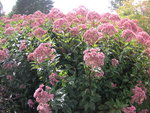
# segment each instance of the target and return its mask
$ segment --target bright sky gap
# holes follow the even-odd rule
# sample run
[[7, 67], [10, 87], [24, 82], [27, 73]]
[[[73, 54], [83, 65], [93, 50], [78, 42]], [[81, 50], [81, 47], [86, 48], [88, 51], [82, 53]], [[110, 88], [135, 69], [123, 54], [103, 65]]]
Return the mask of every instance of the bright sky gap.
[[[53, 0], [54, 4], [53, 3], [54, 7], [55, 7], [59, 9], [65, 13], [66, 13], [77, 7], [82, 5], [89, 9], [89, 10], [96, 11], [100, 13], [110, 12], [110, 9], [107, 7], [111, 7], [110, 6], [109, 0]], [[12, 10], [12, 8], [15, 4], [17, 0], [1, 0], [1, 1], [3, 5], [4, 12], [7, 14]]]

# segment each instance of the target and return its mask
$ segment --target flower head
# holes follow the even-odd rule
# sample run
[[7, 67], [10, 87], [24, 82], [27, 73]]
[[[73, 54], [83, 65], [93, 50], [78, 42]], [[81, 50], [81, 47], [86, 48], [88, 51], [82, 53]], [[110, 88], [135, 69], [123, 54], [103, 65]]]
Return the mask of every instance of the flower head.
[[92, 68], [96, 68], [100, 67], [104, 65], [104, 60], [105, 56], [104, 53], [100, 52], [100, 49], [96, 48], [91, 48], [93, 49], [88, 49], [84, 51], [84, 60], [86, 65], [92, 67]]

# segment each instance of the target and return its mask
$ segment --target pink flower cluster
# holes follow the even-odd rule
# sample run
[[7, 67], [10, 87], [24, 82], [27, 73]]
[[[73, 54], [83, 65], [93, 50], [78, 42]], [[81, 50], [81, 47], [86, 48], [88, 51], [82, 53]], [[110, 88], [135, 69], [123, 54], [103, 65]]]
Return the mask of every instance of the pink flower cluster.
[[44, 62], [46, 59], [52, 60], [53, 61], [55, 57], [54, 53], [55, 51], [56, 50], [52, 48], [52, 44], [50, 43], [41, 43], [34, 51], [34, 52], [29, 54], [28, 56], [28, 60], [32, 60], [36, 61], [40, 63]]
[[100, 52], [100, 49], [96, 48], [91, 48], [93, 49], [88, 49], [83, 52], [84, 54], [84, 60], [86, 65], [92, 67], [92, 68], [96, 68], [100, 67], [104, 65], [104, 60], [105, 56], [104, 53]]
[[146, 87], [145, 89], [142, 85], [141, 87], [142, 83], [141, 85], [140, 83], [136, 85], [134, 89], [132, 89], [133, 94], [135, 94], [130, 98], [132, 98], [131, 101], [133, 104], [134, 102], [138, 104], [142, 104], [144, 100], [148, 99], [147, 98], [146, 93]]
[[148, 109], [144, 109], [139, 112], [140, 113], [148, 113], [149, 112]]
[[150, 67], [147, 71], [148, 75], [150, 75]]
[[11, 75], [7, 75], [6, 78], [8, 80], [13, 80], [13, 76]]
[[95, 75], [97, 77], [103, 77], [104, 76], [104, 72], [103, 71], [101, 72], [96, 72]]
[[64, 18], [63, 18], [56, 20], [53, 24], [53, 32], [62, 33], [64, 33], [64, 31], [68, 30], [69, 26], [69, 25], [68, 21]]
[[17, 67], [16, 61], [8, 61], [10, 62], [5, 62], [2, 66], [3, 69], [8, 69], [9, 70], [15, 67]]
[[[39, 87], [35, 92], [33, 96], [35, 99], [36, 97], [36, 100], [39, 104], [37, 108], [37, 109], [39, 112], [40, 113], [52, 113], [52, 111], [50, 107], [49, 108], [49, 104], [46, 103], [54, 98], [54, 95], [53, 94], [49, 94], [49, 93], [43, 90], [44, 85], [40, 85]], [[49, 91], [49, 88], [48, 89]]]
[[0, 39], [0, 44], [4, 44], [8, 41], [6, 39]]
[[9, 27], [7, 28], [6, 28], [4, 33], [8, 35], [12, 34], [15, 30], [13, 27]]
[[20, 52], [21, 51], [27, 48], [26, 41], [27, 40], [21, 40], [21, 41], [19, 48]]
[[50, 84], [54, 85], [55, 83], [59, 82], [57, 73], [51, 73], [53, 74], [49, 75]]
[[130, 107], [123, 108], [123, 110], [121, 110], [125, 113], [136, 113], [136, 109], [133, 105]]
[[149, 34], [143, 31], [142, 32], [138, 32], [137, 35], [137, 40], [141, 43], [147, 45], [149, 48], [150, 46], [150, 36], [148, 35]]
[[150, 58], [150, 48], [147, 48], [146, 51], [147, 54]]
[[136, 36], [134, 32], [131, 30], [127, 29], [123, 31], [122, 36], [122, 37], [126, 39], [126, 41], [130, 42], [131, 40], [136, 38]]
[[40, 28], [35, 29], [33, 33], [34, 35], [40, 38], [48, 32], [46, 31], [39, 27]]
[[98, 20], [99, 21], [101, 17], [102, 16], [98, 13], [94, 11], [89, 11], [87, 14], [86, 19], [91, 21]]
[[28, 102], [27, 103], [30, 108], [33, 108], [34, 103], [33, 103], [32, 99], [28, 99]]
[[107, 34], [108, 35], [113, 36], [117, 31], [113, 25], [114, 24], [107, 23], [105, 23], [103, 24], [99, 26], [98, 25], [98, 30], [102, 32], [103, 34]]
[[113, 83], [111, 83], [111, 87], [113, 88], [117, 87], [117, 84]]
[[121, 28], [124, 29], [128, 29], [134, 32], [135, 33], [136, 33], [138, 29], [137, 30], [137, 26], [132, 20], [124, 19], [124, 21], [122, 21], [122, 22], [121, 26], [122, 24]]
[[91, 28], [85, 32], [83, 36], [84, 39], [87, 44], [92, 45], [96, 43], [99, 39], [103, 37], [103, 35], [102, 34], [98, 32], [98, 30], [94, 28]]
[[9, 57], [8, 50], [6, 49], [1, 49], [0, 52], [0, 62], [1, 62], [8, 58]]
[[116, 59], [114, 57], [111, 61], [111, 62], [113, 66], [117, 66], [119, 63], [120, 62]]

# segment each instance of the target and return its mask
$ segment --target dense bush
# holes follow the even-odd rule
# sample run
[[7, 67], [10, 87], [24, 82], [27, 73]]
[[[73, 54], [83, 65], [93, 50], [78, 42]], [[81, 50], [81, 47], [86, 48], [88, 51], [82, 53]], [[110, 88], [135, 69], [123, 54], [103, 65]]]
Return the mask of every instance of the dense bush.
[[[22, 109], [22, 112], [32, 112], [36, 109], [41, 113], [122, 113], [120, 112], [128, 113], [148, 113], [149, 102], [148, 100], [150, 93], [150, 45], [150, 36], [139, 27], [137, 25], [133, 20], [125, 19], [121, 19], [116, 15], [107, 13], [103, 14], [99, 14], [96, 12], [87, 10], [85, 7], [80, 7], [65, 15], [60, 10], [53, 8], [48, 15], [39, 12], [39, 11], [31, 15], [15, 15], [11, 18], [2, 17], [0, 22], [1, 26], [0, 41], [1, 48], [0, 52], [1, 72], [2, 77], [1, 82], [5, 87], [10, 88], [10, 97], [14, 103], [10, 110], [14, 110]], [[27, 103], [30, 108], [34, 110], [27, 108]], [[36, 103], [33, 98], [33, 96], [36, 100]]]

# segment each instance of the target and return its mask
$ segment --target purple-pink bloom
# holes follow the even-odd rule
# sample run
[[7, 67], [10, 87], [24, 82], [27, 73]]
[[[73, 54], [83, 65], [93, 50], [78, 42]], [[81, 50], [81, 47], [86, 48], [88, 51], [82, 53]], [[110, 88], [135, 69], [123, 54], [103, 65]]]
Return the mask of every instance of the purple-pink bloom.
[[134, 102], [138, 104], [142, 104], [144, 100], [148, 99], [147, 98], [146, 93], [146, 89], [143, 87], [137, 86], [140, 84], [136, 85], [134, 89], [132, 89], [133, 94], [135, 94], [130, 98], [132, 98], [131, 101], [133, 104]]
[[67, 20], [65, 19], [67, 18], [63, 18], [56, 20], [53, 24], [53, 32], [62, 33], [64, 33], [67, 29], [68, 31], [69, 25], [69, 24]]
[[96, 68], [100, 67], [104, 65], [104, 60], [105, 56], [104, 53], [100, 52], [100, 49], [96, 48], [91, 48], [93, 49], [88, 49], [83, 52], [84, 54], [84, 60], [86, 65], [92, 67], [92, 68]]
[[114, 21], [120, 21], [120, 20], [119, 16], [115, 14], [111, 14], [110, 16], [109, 14], [109, 20], [116, 22]]
[[114, 57], [111, 61], [111, 62], [113, 66], [117, 66], [119, 63], [120, 62], [116, 59]]
[[8, 35], [10, 35], [16, 30], [12, 27], [8, 27], [7, 30], [6, 28], [4, 33]]
[[105, 23], [103, 24], [99, 26], [98, 25], [98, 30], [102, 32], [104, 34], [110, 35], [110, 36], [114, 35], [117, 31], [113, 25], [114, 24], [107, 23]]
[[130, 107], [123, 108], [123, 110], [121, 110], [125, 113], [136, 113], [136, 109], [133, 105]]
[[28, 60], [35, 60], [39, 62], [39, 63], [43, 62], [47, 59], [52, 60], [53, 61], [55, 57], [55, 53], [54, 55], [55, 51], [56, 50], [52, 48], [52, 44], [50, 43], [41, 43], [34, 51], [34, 52], [29, 54], [28, 56]]
[[104, 72], [103, 71], [101, 72], [96, 72], [95, 75], [97, 77], [103, 77], [104, 76]]
[[19, 50], [21, 51], [27, 48], [26, 41], [27, 40], [21, 40], [21, 42], [19, 46]]
[[13, 80], [13, 76], [11, 75], [7, 75], [6, 78], [8, 80]]
[[40, 28], [35, 29], [33, 33], [34, 35], [40, 38], [48, 32], [46, 31], [39, 27]]
[[94, 28], [90, 28], [90, 29], [86, 31], [83, 35], [84, 40], [87, 44], [92, 45], [96, 43], [99, 39], [103, 37], [103, 35], [102, 34], [98, 32], [98, 30]]
[[0, 62], [3, 61], [9, 57], [9, 54], [7, 49], [1, 49], [0, 52]]
[[89, 11], [86, 16], [86, 19], [92, 21], [96, 20], [99, 21], [101, 17], [102, 16], [98, 13], [94, 11]]
[[49, 94], [48, 92], [44, 91], [42, 87], [39, 87], [35, 92], [33, 96], [33, 97], [37, 99], [35, 100], [39, 103], [46, 103], [54, 98], [54, 94]]
[[28, 99], [28, 102], [27, 103], [30, 108], [33, 108], [34, 103], [33, 103], [32, 99]]
[[57, 73], [51, 73], [53, 74], [49, 75], [49, 79], [51, 84], [53, 85], [58, 82], [59, 82]]
[[149, 112], [148, 109], [144, 109], [138, 112], [139, 113], [148, 113]]
[[134, 40], [136, 36], [134, 32], [128, 29], [124, 30], [122, 33], [122, 37], [126, 39], [127, 42], [128, 40], [128, 42], [132, 40], [133, 38]]
[[52, 113], [52, 111], [49, 105], [50, 104], [44, 103], [45, 104], [41, 103], [37, 106], [37, 111], [40, 113]]
[[150, 48], [147, 48], [145, 51], [150, 58]]
[[150, 67], [147, 71], [148, 75], [150, 75]]
[[114, 88], [118, 85], [114, 83], [111, 83], [111, 87]]

